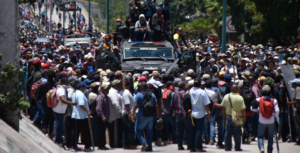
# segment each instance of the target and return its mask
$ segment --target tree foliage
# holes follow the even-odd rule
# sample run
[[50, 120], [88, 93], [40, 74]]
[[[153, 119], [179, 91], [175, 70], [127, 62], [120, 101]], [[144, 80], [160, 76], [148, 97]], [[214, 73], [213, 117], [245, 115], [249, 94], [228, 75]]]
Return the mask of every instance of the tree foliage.
[[[126, 17], [126, 0], [109, 0], [109, 28], [110, 32], [111, 32], [115, 31], [116, 25], [116, 20], [117, 18], [121, 18], [124, 24]], [[100, 8], [101, 18], [102, 18], [106, 19], [107, 11], [106, 13], [107, 8], [107, 4], [106, 1], [108, 0], [94, 0], [99, 3], [98, 4], [99, 10]], [[98, 26], [102, 29], [106, 31], [107, 27], [106, 22], [103, 22], [97, 25]]]
[[231, 8], [229, 12], [232, 16], [232, 22], [236, 29], [239, 34], [245, 33], [245, 37], [246, 41], [253, 43], [265, 43], [269, 41], [273, 42], [275, 44], [283, 44], [283, 42], [289, 42], [293, 44], [295, 43], [297, 35], [297, 30], [300, 25], [300, 1], [296, 0], [229, 0], [228, 4]]

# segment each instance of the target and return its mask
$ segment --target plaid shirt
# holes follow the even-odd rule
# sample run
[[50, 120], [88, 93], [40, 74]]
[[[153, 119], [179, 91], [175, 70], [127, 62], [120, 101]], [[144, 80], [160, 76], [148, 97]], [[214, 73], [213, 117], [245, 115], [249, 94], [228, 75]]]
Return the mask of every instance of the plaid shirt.
[[105, 117], [107, 121], [109, 120], [110, 110], [110, 109], [109, 105], [110, 101], [108, 97], [109, 96], [106, 96], [101, 92], [97, 98], [96, 99], [97, 103], [96, 110], [98, 116], [101, 117]]
[[185, 116], [185, 112], [182, 105], [183, 105], [183, 100], [185, 95], [185, 91], [183, 90], [179, 90], [181, 91], [176, 92], [174, 96], [173, 105], [173, 110], [175, 110], [176, 114], [179, 115], [179, 114], [183, 116]]

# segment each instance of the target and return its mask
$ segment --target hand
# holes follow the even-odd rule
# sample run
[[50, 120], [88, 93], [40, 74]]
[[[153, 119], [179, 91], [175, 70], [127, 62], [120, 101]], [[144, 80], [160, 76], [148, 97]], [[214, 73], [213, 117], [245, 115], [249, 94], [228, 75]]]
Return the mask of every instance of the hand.
[[131, 121], [134, 122], [135, 122], [135, 116], [133, 114]]
[[181, 48], [179, 46], [178, 51], [181, 51]]
[[73, 105], [76, 106], [77, 104], [77, 102], [73, 102]]
[[90, 118], [91, 115], [90, 110], [89, 112], [88, 110], [87, 114]]
[[292, 105], [294, 103], [287, 101], [287, 105]]
[[131, 22], [131, 19], [128, 19], [128, 22]]
[[210, 115], [208, 113], [207, 117], [207, 121], [208, 123], [210, 119]]
[[106, 122], [106, 118], [104, 117], [102, 117], [102, 121], [105, 122]]
[[130, 120], [132, 120], [133, 116], [132, 114], [128, 114], [129, 121]]

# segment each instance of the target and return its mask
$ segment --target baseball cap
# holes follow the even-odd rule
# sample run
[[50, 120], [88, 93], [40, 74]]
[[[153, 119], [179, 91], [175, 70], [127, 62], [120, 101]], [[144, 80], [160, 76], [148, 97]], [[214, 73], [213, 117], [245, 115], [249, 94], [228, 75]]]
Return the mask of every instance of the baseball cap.
[[43, 64], [42, 67], [43, 71], [45, 69], [49, 69], [49, 65], [47, 64]]
[[[269, 85], [264, 85], [262, 89], [263, 92], [266, 93], [270, 93], [271, 91], [271, 89]], [[300, 80], [299, 79], [299, 81], [300, 81]]]
[[215, 60], [216, 59], [212, 58], [207, 62], [215, 62]]
[[153, 87], [158, 88], [157, 84], [155, 80], [152, 79], [148, 81], [147, 84], [151, 84]]
[[100, 88], [101, 90], [105, 90], [109, 88], [109, 85], [105, 84], [102, 84]]
[[82, 87], [88, 88], [89, 86], [85, 84], [87, 83], [81, 82], [80, 82], [77, 87], [78, 87], [78, 89]]
[[226, 85], [226, 82], [225, 81], [221, 81], [217, 84], [220, 86]]
[[113, 79], [112, 86], [114, 86], [121, 83], [121, 80], [117, 79], [115, 79], [114, 81]]
[[147, 78], [144, 76], [142, 76], [139, 78], [139, 82], [147, 82]]
[[291, 83], [295, 83], [299, 85], [300, 85], [300, 79], [295, 79], [291, 81]]

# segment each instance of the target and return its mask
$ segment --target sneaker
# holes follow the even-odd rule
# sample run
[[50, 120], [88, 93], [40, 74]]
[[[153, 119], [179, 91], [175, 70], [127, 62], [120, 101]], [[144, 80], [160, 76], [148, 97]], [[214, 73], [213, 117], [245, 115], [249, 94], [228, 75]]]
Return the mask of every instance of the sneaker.
[[184, 150], [186, 149], [182, 146], [177, 148], [179, 149], [177, 150]]
[[87, 152], [91, 152], [93, 151], [89, 148], [86, 148], [82, 151]]
[[210, 140], [209, 144], [212, 145], [214, 145], [214, 141], [212, 140]]
[[261, 148], [260, 153], [264, 153], [264, 149], [262, 149]]
[[219, 145], [217, 143], [216, 147], [219, 149], [224, 149], [224, 145], [223, 144]]
[[251, 143], [251, 139], [249, 138], [245, 140], [247, 141], [244, 143], [249, 144]]
[[146, 150], [148, 147], [148, 145], [147, 144], [143, 144], [141, 150], [142, 152]]
[[152, 148], [147, 147], [145, 150], [145, 152], [153, 152]]

